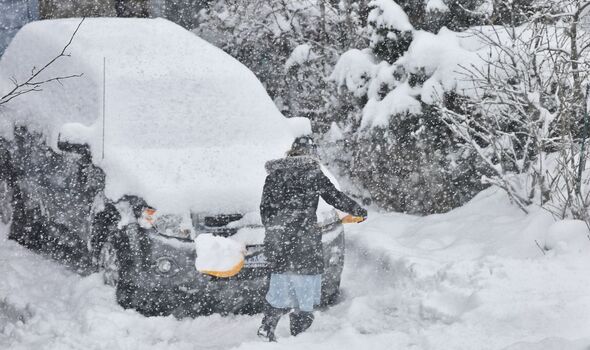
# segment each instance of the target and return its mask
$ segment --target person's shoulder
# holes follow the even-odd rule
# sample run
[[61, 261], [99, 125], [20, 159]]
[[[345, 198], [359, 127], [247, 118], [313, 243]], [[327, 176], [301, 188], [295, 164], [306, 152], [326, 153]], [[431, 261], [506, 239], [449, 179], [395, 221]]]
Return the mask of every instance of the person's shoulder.
[[265, 165], [266, 170], [268, 174], [283, 170], [290, 171], [317, 171], [322, 172], [318, 161], [312, 157], [306, 156], [289, 156], [284, 158], [268, 161]]

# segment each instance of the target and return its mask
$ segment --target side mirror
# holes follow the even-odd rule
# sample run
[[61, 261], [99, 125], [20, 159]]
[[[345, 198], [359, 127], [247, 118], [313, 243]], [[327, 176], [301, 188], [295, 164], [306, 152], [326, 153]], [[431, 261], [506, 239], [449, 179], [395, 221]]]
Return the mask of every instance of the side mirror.
[[85, 143], [83, 144], [70, 142], [68, 141], [63, 141], [58, 137], [57, 147], [60, 151], [67, 152], [76, 153], [86, 157], [90, 157], [91, 154], [89, 145]]

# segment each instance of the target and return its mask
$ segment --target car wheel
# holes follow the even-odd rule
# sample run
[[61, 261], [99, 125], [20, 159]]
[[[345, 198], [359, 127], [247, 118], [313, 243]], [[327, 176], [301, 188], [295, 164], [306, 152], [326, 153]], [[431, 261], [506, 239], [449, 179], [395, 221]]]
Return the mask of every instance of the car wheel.
[[116, 301], [125, 309], [131, 308], [135, 309], [140, 313], [146, 316], [165, 316], [171, 313], [175, 305], [170, 299], [168, 293], [163, 291], [144, 290], [136, 286], [134, 282], [138, 268], [134, 265], [138, 263], [133, 258], [134, 254], [127, 238], [126, 228], [120, 231], [105, 230], [108, 225], [98, 225], [99, 218], [95, 223], [93, 231], [94, 238], [91, 242], [96, 247], [97, 251], [95, 256], [96, 264], [105, 284], [116, 287]]
[[321, 302], [321, 306], [332, 306], [338, 303], [339, 302], [341, 293], [340, 294], [340, 289], [337, 290], [329, 294], [323, 294], [322, 297]]
[[169, 316], [174, 310], [177, 303], [174, 299], [170, 297], [170, 292], [158, 291], [145, 291], [137, 290], [137, 301], [135, 307], [137, 311], [145, 316]]
[[123, 240], [111, 234], [100, 246], [97, 259], [98, 271], [102, 275], [104, 284], [115, 287], [116, 291], [116, 300], [123, 308], [133, 308], [136, 291], [135, 287], [125, 279], [125, 271], [130, 269], [127, 249], [125, 249], [126, 245], [121, 242]]
[[327, 291], [325, 291], [323, 287], [322, 290], [320, 306], [324, 307], [336, 305], [340, 300], [341, 291], [340, 290], [340, 279], [337, 279], [339, 280], [335, 283], [336, 286], [335, 290]]
[[107, 240], [101, 247], [98, 258], [98, 264], [99, 272], [102, 274], [104, 283], [110, 286], [117, 287], [120, 278], [120, 274], [121, 264], [119, 258], [118, 253], [113, 243]]

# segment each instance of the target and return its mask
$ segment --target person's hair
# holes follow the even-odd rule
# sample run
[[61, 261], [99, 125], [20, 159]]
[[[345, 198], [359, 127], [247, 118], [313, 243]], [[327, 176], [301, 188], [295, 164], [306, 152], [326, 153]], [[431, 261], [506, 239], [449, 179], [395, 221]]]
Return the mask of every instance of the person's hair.
[[313, 140], [310, 136], [301, 136], [296, 138], [293, 143], [290, 150], [286, 152], [286, 155], [291, 157], [300, 156], [308, 156], [317, 157], [317, 147]]
[[290, 157], [301, 156], [306, 155], [304, 151], [300, 149], [296, 149], [292, 148], [286, 152], [286, 156]]

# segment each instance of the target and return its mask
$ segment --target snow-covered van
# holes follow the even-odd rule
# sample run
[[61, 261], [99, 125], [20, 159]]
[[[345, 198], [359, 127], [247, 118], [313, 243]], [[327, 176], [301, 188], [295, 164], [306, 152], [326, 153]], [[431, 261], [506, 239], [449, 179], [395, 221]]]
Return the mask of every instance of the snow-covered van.
[[[26, 245], [48, 251], [80, 267], [102, 270], [106, 282], [116, 286], [118, 303], [149, 314], [257, 311], [262, 304], [267, 282], [267, 269], [261, 246], [264, 235], [258, 211], [265, 175], [265, 161], [283, 156], [295, 137], [309, 131], [309, 120], [287, 119], [281, 115], [254, 74], [233, 58], [184, 29], [163, 19], [96, 19], [85, 19], [65, 54], [36, 79], [82, 75], [44, 86], [43, 91], [26, 93], [0, 108], [0, 145], [6, 149], [4, 182], [12, 193], [10, 202], [12, 223], [9, 237]], [[61, 52], [81, 19], [34, 21], [19, 31], [0, 60], [0, 95], [12, 88], [11, 77], [20, 82]], [[197, 272], [195, 239], [201, 233], [211, 233], [238, 241], [246, 247], [244, 268], [231, 278], [219, 278]], [[343, 264], [344, 242], [342, 226], [335, 211], [323, 203], [318, 210], [318, 224], [322, 227], [326, 269], [323, 279], [323, 301], [329, 303], [337, 297]]]

